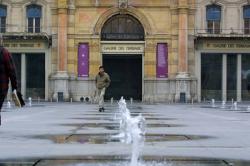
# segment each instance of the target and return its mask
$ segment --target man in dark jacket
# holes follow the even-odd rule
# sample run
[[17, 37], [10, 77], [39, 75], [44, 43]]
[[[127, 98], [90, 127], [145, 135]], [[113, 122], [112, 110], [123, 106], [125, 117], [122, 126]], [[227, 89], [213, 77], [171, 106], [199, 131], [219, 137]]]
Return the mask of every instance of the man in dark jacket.
[[[0, 114], [1, 112], [1, 111], [3, 103], [8, 91], [9, 81], [9, 80], [11, 81], [12, 91], [16, 90], [17, 89], [16, 72], [16, 71], [13, 59], [11, 55], [7, 49], [2, 46], [3, 40], [2, 36], [0, 34]], [[0, 126], [1, 124], [1, 113], [0, 115]]]
[[99, 72], [96, 76], [96, 80], [95, 78], [96, 83], [96, 87], [98, 92], [99, 100], [99, 112], [104, 112], [104, 97], [106, 89], [107, 88], [109, 87], [111, 81], [109, 75], [104, 71], [104, 67], [102, 66], [99, 67]]

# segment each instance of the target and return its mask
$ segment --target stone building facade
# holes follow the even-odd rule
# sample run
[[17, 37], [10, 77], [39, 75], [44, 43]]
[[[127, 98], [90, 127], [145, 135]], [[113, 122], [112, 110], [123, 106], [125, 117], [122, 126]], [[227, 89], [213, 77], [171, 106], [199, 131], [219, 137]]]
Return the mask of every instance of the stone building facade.
[[250, 9], [250, 2], [246, 0], [215, 0], [211, 1], [201, 0], [197, 0], [197, 6], [195, 32], [195, 38], [196, 76], [198, 80], [198, 84], [197, 88], [199, 101], [204, 100], [210, 100], [212, 99], [228, 101], [248, 101], [250, 98], [250, 74], [250, 37], [249, 29]]
[[2, 0], [0, 8], [1, 26], [2, 33], [5, 37], [4, 44], [13, 53], [17, 64], [21, 90], [25, 97], [40, 98], [47, 100], [62, 98], [66, 101], [72, 99], [77, 102], [82, 98], [92, 98], [95, 88], [95, 76], [100, 65], [104, 65], [106, 70], [110, 74], [112, 81], [111, 85], [107, 92], [107, 99], [113, 98], [117, 99], [122, 96], [147, 102], [168, 102], [184, 100], [198, 99], [197, 93], [196, 64], [194, 41], [195, 16], [196, 6], [195, 0], [79, 0]]
[[[133, 98], [137, 100], [166, 102], [169, 101], [179, 101], [181, 97], [188, 100], [197, 98], [196, 93], [195, 62], [194, 44], [195, 0], [91, 0], [58, 0], [57, 8], [52, 10], [52, 26], [58, 26], [55, 39], [52, 43], [52, 72], [49, 79], [50, 80], [49, 97], [56, 98], [63, 93], [64, 99], [74, 98], [73, 100], [79, 101], [81, 97], [92, 97], [95, 87], [94, 80], [100, 65], [104, 65], [106, 70], [110, 74], [112, 82], [110, 87], [107, 92], [107, 99], [113, 97], [117, 99], [122, 96], [128, 99]], [[53, 48], [54, 43], [57, 49]]]
[[51, 66], [52, 46], [51, 48], [52, 30], [52, 24], [51, 13], [53, 6], [56, 7], [55, 3], [50, 0], [0, 0], [0, 32], [3, 36], [4, 40], [4, 45], [12, 54], [14, 58], [16, 64], [19, 90], [23, 93], [25, 98], [31, 97], [34, 99], [48, 99], [49, 93], [49, 76], [52, 72]]

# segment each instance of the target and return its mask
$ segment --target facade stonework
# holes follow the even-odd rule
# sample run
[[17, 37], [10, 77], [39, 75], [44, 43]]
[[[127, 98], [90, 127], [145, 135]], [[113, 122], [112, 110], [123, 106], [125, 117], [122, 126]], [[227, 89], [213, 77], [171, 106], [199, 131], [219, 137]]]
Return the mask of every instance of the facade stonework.
[[[148, 102], [178, 102], [184, 93], [185, 101], [197, 100], [197, 81], [195, 64], [194, 35], [196, 4], [195, 0], [94, 0], [38, 0], [34, 1], [30, 0], [2, 0], [1, 4], [7, 6], [7, 31], [3, 33], [6, 37], [5, 43], [12, 53], [18, 52], [21, 56], [16, 59], [20, 62], [21, 70], [20, 79], [22, 80], [21, 89], [25, 97], [42, 98], [46, 100], [57, 100], [63, 96], [63, 100], [69, 101], [71, 97], [74, 101], [78, 101], [82, 98], [92, 98], [95, 89], [94, 78], [98, 71], [98, 67], [103, 64], [116, 64], [117, 57], [122, 57], [125, 61], [126, 58], [139, 59], [136, 70], [140, 70], [136, 76], [138, 78], [141, 90], [138, 91], [140, 100]], [[103, 39], [103, 29], [109, 21], [117, 16], [120, 20], [124, 19], [131, 20], [143, 27], [143, 38], [140, 40], [135, 39], [125, 40], [125, 38], [119, 39], [121, 37], [132, 37], [127, 34], [119, 34], [115, 40], [111, 40]], [[27, 63], [31, 63], [28, 53], [42, 53], [41, 58], [43, 70], [39, 71], [42, 76], [36, 86], [29, 82], [29, 75], [36, 75], [33, 73], [27, 73]], [[79, 48], [82, 44], [88, 46], [88, 72], [86, 77], [79, 76]], [[27, 12], [29, 4], [34, 6], [41, 10], [40, 21], [40, 27], [36, 20], [37, 16], [32, 17], [30, 22]], [[166, 73], [162, 73], [167, 77], [158, 77], [158, 67], [161, 63], [158, 59], [158, 54], [164, 54], [166, 63]], [[113, 77], [110, 89], [116, 89], [115, 81], [119, 78]], [[166, 45], [165, 51], [160, 53], [158, 49], [160, 44]], [[109, 48], [113, 46], [121, 51], [108, 51], [102, 48]], [[31, 86], [30, 91], [32, 92], [26, 94], [27, 86]], [[20, 45], [27, 42], [27, 46], [20, 49]], [[18, 47], [12, 48], [12, 43], [17, 43]], [[39, 96], [40, 91], [44, 91], [44, 95]], [[130, 68], [128, 61], [125, 67]], [[39, 32], [35, 32], [38, 27], [40, 28]], [[119, 31], [124, 28], [115, 28]], [[129, 26], [129, 22], [123, 24]], [[32, 31], [30, 25], [34, 26]], [[117, 67], [113, 69], [117, 72]], [[45, 84], [43, 88], [41, 82]], [[135, 89], [132, 93], [136, 94]], [[111, 61], [107, 60], [111, 57]]]
[[[197, 89], [198, 93], [198, 100], [210, 100], [212, 99], [224, 101], [248, 101], [250, 97], [249, 91], [250, 87], [249, 81], [250, 47], [250, 40], [248, 21], [250, 13], [249, 10], [249, 1], [245, 0], [219, 0], [213, 1], [197, 0], [197, 8], [195, 20], [196, 20], [195, 31], [195, 51], [196, 63], [195, 72], [198, 79]], [[213, 8], [213, 10], [209, 9]]]
[[[69, 1], [58, 1], [57, 12], [52, 13], [53, 22], [57, 22], [58, 26], [58, 51], [52, 52], [53, 62], [52, 66], [56, 66], [51, 77], [51, 85], [50, 95], [56, 99], [58, 92], [64, 92], [66, 99], [72, 98], [79, 101], [81, 97], [91, 97], [95, 88], [94, 79], [98, 71], [98, 67], [103, 64], [103, 54], [102, 49], [103, 45], [122, 43], [119, 41], [114, 41], [106, 42], [101, 40], [102, 29], [107, 20], [116, 15], [129, 15], [138, 20], [143, 26], [145, 33], [145, 39], [140, 44], [145, 46], [142, 55], [143, 67], [142, 86], [142, 101], [178, 101], [180, 97], [180, 93], [185, 93], [188, 100], [196, 97], [195, 87], [196, 81], [193, 70], [194, 57], [193, 40], [193, 32], [187, 29], [194, 29], [195, 3], [185, 0], [179, 1], [147, 0], [149, 1], [138, 0], [120, 1], [116, 0], [96, 1], [92, 0], [86, 1], [77, 0]], [[156, 56], [156, 51], [157, 43], [168, 43], [168, 78], [156, 78], [156, 67], [157, 63]], [[89, 47], [89, 76], [85, 78], [78, 77], [78, 47], [80, 43], [88, 43]], [[125, 44], [138, 43], [133, 41], [121, 42]], [[126, 6], [120, 6], [123, 2]], [[131, 52], [125, 52], [128, 54]]]
[[[52, 71], [51, 65], [52, 55], [52, 34], [56, 34], [52, 30], [56, 28], [52, 24], [52, 9], [55, 9], [57, 7], [54, 0], [38, 0], [34, 1], [28, 0], [1, 0], [0, 3], [2, 12], [1, 19], [1, 29], [0, 33], [3, 35], [4, 41], [4, 45], [12, 54], [14, 58], [16, 64], [17, 70], [18, 84], [18, 88], [23, 94], [25, 99], [30, 97], [36, 100], [39, 99], [49, 99], [49, 77]], [[40, 9], [37, 13], [31, 12], [30, 13], [29, 9], [35, 7], [39, 7], [35, 9]], [[39, 27], [35, 28], [35, 23], [36, 22], [37, 26], [39, 23]], [[39, 21], [35, 21], [37, 17]], [[36, 33], [32, 32], [36, 31]]]

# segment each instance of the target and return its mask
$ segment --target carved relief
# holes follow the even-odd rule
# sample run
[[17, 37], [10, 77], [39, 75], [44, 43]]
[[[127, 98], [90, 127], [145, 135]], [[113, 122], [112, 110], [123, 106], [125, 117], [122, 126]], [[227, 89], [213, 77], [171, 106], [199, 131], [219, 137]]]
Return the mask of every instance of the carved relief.
[[154, 52], [155, 51], [156, 43], [153, 41], [147, 41], [146, 43], [146, 47], [145, 51], [148, 52]]
[[68, 6], [70, 9], [74, 9], [75, 7], [75, 0], [68, 0]]
[[91, 48], [97, 52], [98, 52], [100, 47], [99, 42], [98, 40], [93, 40], [91, 43]]
[[128, 0], [118, 0], [118, 7], [121, 8], [127, 8], [128, 6]]

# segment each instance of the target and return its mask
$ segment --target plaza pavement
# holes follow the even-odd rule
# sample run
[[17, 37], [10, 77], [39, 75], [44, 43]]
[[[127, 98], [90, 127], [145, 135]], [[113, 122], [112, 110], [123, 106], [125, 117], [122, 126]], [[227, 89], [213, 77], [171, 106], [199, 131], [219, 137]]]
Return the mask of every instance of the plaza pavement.
[[[111, 105], [107, 103], [107, 109], [104, 114], [97, 112], [97, 106], [95, 105], [80, 103], [37, 103], [30, 107], [27, 106], [21, 109], [10, 108], [10, 109], [4, 108], [2, 114], [2, 126], [0, 126], [0, 161], [10, 160], [43, 159], [41, 158], [60, 157], [89, 156], [130, 156], [131, 146], [118, 142], [109, 141], [102, 143], [91, 141], [91, 135], [104, 134], [115, 135], [119, 130], [106, 128], [99, 125], [100, 123], [109, 124], [116, 124], [120, 123], [114, 118], [119, 109], [117, 104]], [[250, 161], [250, 113], [238, 111], [222, 111], [221, 109], [201, 108], [200, 104], [193, 105], [189, 104], [175, 104], [171, 105], [165, 104], [154, 104], [148, 105], [146, 104], [136, 103], [132, 105], [128, 104], [131, 112], [142, 113], [147, 119], [147, 124], [168, 124], [168, 127], [147, 127], [147, 134], [161, 134], [179, 136], [177, 135], [186, 136], [191, 139], [146, 142], [143, 149], [143, 156], [191, 157], [237, 160], [246, 160]], [[88, 141], [75, 140], [64, 142], [69, 137], [82, 134], [88, 136]], [[81, 126], [81, 124], [96, 124], [92, 126]], [[196, 136], [197, 139], [192, 140], [192, 136]]]

